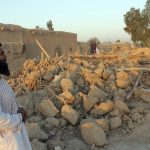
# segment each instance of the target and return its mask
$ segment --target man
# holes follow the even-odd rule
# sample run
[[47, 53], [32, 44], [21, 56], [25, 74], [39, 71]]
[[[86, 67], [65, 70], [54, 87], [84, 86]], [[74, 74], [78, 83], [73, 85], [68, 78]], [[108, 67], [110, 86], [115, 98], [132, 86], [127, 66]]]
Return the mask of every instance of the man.
[[[0, 77], [0, 150], [32, 150], [26, 130], [24, 123], [26, 118], [26, 113], [23, 108], [17, 106], [15, 95], [12, 89], [2, 77]], [[10, 74], [7, 62], [6, 61], [6, 57], [3, 50], [2, 49], [2, 45], [0, 42], [0, 75], [7, 76], [11, 75]]]

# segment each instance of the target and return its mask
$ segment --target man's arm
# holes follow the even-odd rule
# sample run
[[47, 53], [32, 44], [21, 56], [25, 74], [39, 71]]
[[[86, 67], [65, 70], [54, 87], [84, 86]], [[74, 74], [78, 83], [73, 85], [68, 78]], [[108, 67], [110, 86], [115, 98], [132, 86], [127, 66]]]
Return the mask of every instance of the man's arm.
[[0, 107], [0, 130], [4, 130], [9, 129], [15, 130], [19, 128], [18, 127], [22, 124], [22, 115], [20, 113], [16, 114], [11, 114], [2, 112], [1, 105]]

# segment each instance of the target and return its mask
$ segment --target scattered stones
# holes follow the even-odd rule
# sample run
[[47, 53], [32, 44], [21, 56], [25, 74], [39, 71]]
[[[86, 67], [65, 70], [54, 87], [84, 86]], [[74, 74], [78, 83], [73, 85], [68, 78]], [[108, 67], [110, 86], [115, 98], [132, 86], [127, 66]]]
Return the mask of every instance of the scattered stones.
[[[23, 69], [17, 77], [9, 81], [16, 93], [17, 97], [17, 102], [27, 110], [29, 117], [26, 124], [28, 133], [32, 143], [33, 149], [49, 150], [58, 149], [88, 149], [86, 150], [95, 149], [100, 149], [95, 146], [103, 146], [108, 143], [105, 135], [111, 136], [111, 133], [122, 131], [126, 134], [130, 134], [133, 129], [143, 121], [145, 116], [149, 111], [149, 105], [143, 102], [150, 103], [150, 89], [146, 86], [144, 77], [148, 76], [144, 71], [141, 81], [135, 89], [133, 95], [128, 102], [126, 100], [126, 96], [132, 89], [140, 72], [138, 70], [135, 75], [129, 71], [119, 71], [122, 64], [120, 60], [121, 57], [113, 56], [108, 59], [103, 58], [104, 54], [100, 56], [102, 58], [100, 64], [98, 59], [93, 60], [93, 57], [97, 57], [97, 55], [90, 56], [92, 60], [88, 61], [88, 59], [81, 58], [77, 58], [74, 56], [55, 58], [52, 61], [44, 60], [40, 62], [30, 61], [26, 62]], [[135, 65], [130, 62], [130, 65]], [[115, 66], [113, 61], [113, 60], [115, 60]], [[138, 101], [136, 100], [142, 100], [142, 102]], [[138, 107], [142, 105], [142, 108]], [[118, 130], [112, 130], [118, 128]], [[80, 130], [79, 127], [79, 122], [80, 124]], [[148, 78], [146, 80], [148, 83]], [[140, 103], [141, 105], [136, 105]]]

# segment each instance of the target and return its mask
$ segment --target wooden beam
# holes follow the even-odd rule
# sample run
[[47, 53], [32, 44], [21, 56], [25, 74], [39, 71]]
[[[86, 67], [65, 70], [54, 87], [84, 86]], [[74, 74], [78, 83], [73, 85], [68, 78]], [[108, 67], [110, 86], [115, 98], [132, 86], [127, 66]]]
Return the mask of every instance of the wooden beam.
[[50, 56], [43, 47], [37, 39], [35, 39], [35, 40], [37, 44], [45, 55], [46, 55], [47, 58], [50, 59]]
[[138, 77], [138, 78], [135, 83], [133, 88], [127, 96], [126, 99], [129, 100], [137, 86], [138, 86], [139, 81], [141, 80], [142, 74], [144, 72], [141, 72], [139, 76]]

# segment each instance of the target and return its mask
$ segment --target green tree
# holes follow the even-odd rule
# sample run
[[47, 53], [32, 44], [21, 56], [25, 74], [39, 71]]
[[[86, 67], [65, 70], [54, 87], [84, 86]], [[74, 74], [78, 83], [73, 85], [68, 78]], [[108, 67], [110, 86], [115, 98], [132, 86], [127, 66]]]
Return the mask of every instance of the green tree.
[[120, 43], [122, 41], [118, 39], [117, 41], [116, 39], [116, 43]]
[[135, 43], [136, 43], [140, 42], [145, 44], [147, 39], [148, 27], [148, 16], [146, 15], [142, 12], [140, 12], [140, 9], [131, 8], [130, 11], [129, 11], [124, 15], [124, 19], [126, 26], [124, 29], [125, 31], [131, 35], [131, 40]]
[[150, 22], [150, 0], [147, 0], [145, 7], [143, 11], [144, 15], [147, 15]]
[[48, 29], [53, 31], [54, 30], [52, 21], [50, 19], [47, 23], [47, 27]]
[[38, 25], [34, 27], [37, 29], [41, 29], [42, 28]]
[[96, 42], [97, 44], [97, 45], [101, 43], [97, 37], [92, 37], [94, 38], [90, 38], [87, 42], [88, 45], [91, 45], [92, 42]]

